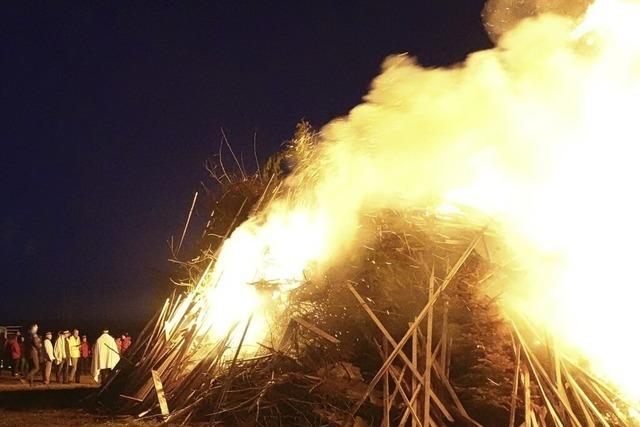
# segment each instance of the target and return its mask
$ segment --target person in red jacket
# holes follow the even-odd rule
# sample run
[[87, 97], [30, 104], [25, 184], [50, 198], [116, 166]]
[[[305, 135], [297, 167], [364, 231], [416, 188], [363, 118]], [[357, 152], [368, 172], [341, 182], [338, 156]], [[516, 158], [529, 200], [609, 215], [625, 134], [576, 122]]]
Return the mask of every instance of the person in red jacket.
[[128, 332], [127, 332], [121, 336], [121, 354], [124, 354], [132, 344], [132, 340]]
[[21, 334], [18, 330], [12, 338], [7, 341], [8, 348], [12, 362], [13, 374], [15, 377], [19, 376], [19, 372], [20, 362], [22, 357], [22, 353], [21, 344], [19, 341]]
[[85, 375], [90, 375], [91, 361], [90, 357], [91, 355], [91, 348], [87, 339], [86, 335], [81, 336], [80, 351], [80, 374]]

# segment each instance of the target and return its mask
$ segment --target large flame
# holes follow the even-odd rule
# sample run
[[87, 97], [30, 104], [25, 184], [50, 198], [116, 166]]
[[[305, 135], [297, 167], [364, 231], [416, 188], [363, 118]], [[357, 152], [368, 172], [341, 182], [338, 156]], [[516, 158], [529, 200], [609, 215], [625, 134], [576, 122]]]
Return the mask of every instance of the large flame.
[[298, 286], [304, 279], [304, 271], [326, 253], [329, 242], [325, 239], [325, 224], [316, 212], [299, 208], [292, 210], [282, 211], [273, 207], [268, 221], [262, 224], [249, 220], [236, 229], [230, 238], [225, 241], [213, 269], [205, 275], [206, 296], [209, 306], [207, 322], [214, 337], [219, 339], [226, 336], [231, 328], [238, 328], [231, 336], [232, 345], [240, 345], [244, 325], [237, 325], [241, 322], [248, 322], [247, 329], [242, 345], [249, 350], [264, 337], [271, 328], [270, 321], [277, 312], [279, 303], [285, 301], [287, 291]]
[[[505, 298], [506, 304], [544, 326], [569, 348], [577, 349], [600, 375], [612, 381], [631, 398], [640, 398], [640, 349], [636, 329], [640, 322], [638, 281], [635, 264], [640, 240], [640, 206], [635, 188], [640, 181], [637, 147], [640, 101], [640, 6], [637, 1], [601, 0], [592, 5], [580, 21], [551, 14], [525, 20], [501, 36], [496, 48], [471, 54], [463, 65], [447, 69], [424, 69], [405, 56], [389, 57], [362, 105], [324, 127], [314, 161], [294, 173], [287, 185], [296, 189], [294, 197], [274, 204], [259, 221], [252, 220], [238, 228], [223, 246], [216, 266], [207, 277], [211, 321], [216, 337], [223, 337], [229, 327], [254, 315], [247, 342], [260, 341], [268, 330], [269, 310], [304, 278], [305, 268], [327, 262], [348, 248], [358, 226], [359, 214], [364, 208], [412, 206], [427, 201], [463, 205], [494, 218], [527, 274], [521, 283], [511, 283]], [[262, 294], [255, 284], [261, 281], [285, 283], [282, 295]], [[301, 192], [298, 183], [313, 183]]]

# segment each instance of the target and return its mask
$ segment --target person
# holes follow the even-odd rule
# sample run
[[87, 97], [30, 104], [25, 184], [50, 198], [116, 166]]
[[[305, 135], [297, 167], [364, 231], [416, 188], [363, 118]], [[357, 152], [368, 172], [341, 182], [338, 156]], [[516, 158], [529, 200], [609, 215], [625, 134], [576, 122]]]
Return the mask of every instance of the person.
[[60, 331], [54, 345], [54, 353], [55, 363], [57, 367], [56, 372], [57, 383], [68, 383], [68, 374], [69, 356], [68, 351], [67, 338], [69, 333], [68, 329], [64, 331]]
[[20, 375], [19, 372], [20, 364], [22, 356], [22, 350], [20, 340], [21, 334], [18, 330], [15, 335], [6, 342], [7, 350], [8, 354], [10, 357], [12, 365], [12, 373], [14, 377], [18, 377]]
[[86, 335], [82, 335], [81, 339], [80, 350], [80, 374], [85, 375], [90, 375], [91, 365], [90, 357], [91, 353], [91, 349], [88, 341]]
[[120, 356], [118, 351], [116, 342], [113, 337], [109, 335], [109, 331], [106, 327], [102, 333], [102, 334], [97, 340], [94, 346], [92, 362], [92, 376], [96, 382], [100, 381], [101, 385], [105, 385], [112, 370], [116, 366], [120, 359]]
[[19, 366], [19, 371], [22, 376], [25, 377], [27, 376], [29, 364], [28, 361], [28, 353], [24, 336], [20, 336], [18, 341], [20, 345], [21, 351], [21, 357]]
[[44, 341], [43, 345], [44, 349], [44, 367], [43, 376], [44, 384], [47, 385], [50, 383], [50, 378], [52, 367], [53, 362], [55, 359], [53, 347], [51, 340], [52, 340], [52, 332], [46, 332]]
[[2, 369], [9, 369], [10, 358], [8, 342], [6, 334], [7, 334], [6, 329], [0, 329], [0, 352], [1, 350], [0, 359], [0, 374], [2, 371]]
[[123, 354], [129, 349], [132, 344], [132, 339], [127, 331], [122, 336], [121, 350], [121, 354]]
[[70, 369], [69, 377], [69, 382], [74, 381], [77, 383], [80, 383], [80, 373], [78, 370], [78, 361], [80, 357], [80, 342], [79, 333], [78, 329], [73, 329], [73, 334], [67, 339], [69, 353]]
[[122, 354], [122, 336], [118, 336], [115, 340], [119, 355], [120, 354]]
[[30, 369], [27, 376], [29, 381], [30, 386], [33, 386], [33, 382], [35, 374], [40, 370], [40, 355], [42, 344], [40, 337], [37, 335], [38, 325], [36, 324], [32, 324], [29, 329], [28, 341], [26, 342], [26, 346], [28, 350], [29, 367]]

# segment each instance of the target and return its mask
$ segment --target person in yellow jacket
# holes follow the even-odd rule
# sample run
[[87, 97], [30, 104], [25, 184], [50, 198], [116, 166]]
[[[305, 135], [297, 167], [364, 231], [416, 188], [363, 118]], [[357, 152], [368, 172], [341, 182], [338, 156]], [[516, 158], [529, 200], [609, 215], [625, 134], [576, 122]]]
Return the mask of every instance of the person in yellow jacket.
[[80, 383], [80, 377], [78, 369], [78, 363], [80, 356], [80, 348], [81, 342], [78, 329], [73, 329], [72, 335], [68, 339], [69, 353], [70, 361], [70, 365], [69, 382], [74, 381], [74, 380], [78, 383]]
[[69, 330], [60, 331], [54, 345], [54, 362], [56, 366], [56, 375], [58, 383], [67, 383], [68, 381], [69, 364], [70, 364], [67, 339], [69, 335]]

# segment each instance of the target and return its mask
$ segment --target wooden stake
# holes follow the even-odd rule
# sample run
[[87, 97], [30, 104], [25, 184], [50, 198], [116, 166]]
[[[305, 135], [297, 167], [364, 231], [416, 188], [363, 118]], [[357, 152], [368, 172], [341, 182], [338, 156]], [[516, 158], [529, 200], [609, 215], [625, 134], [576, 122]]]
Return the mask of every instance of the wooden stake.
[[448, 355], [448, 338], [448, 302], [445, 298], [443, 306], [443, 316], [442, 325], [441, 340], [442, 346], [440, 356], [440, 362], [443, 370], [448, 376], [448, 365], [447, 361]]
[[188, 228], [193, 211], [194, 208], [197, 200], [198, 194], [198, 192], [195, 192], [191, 207], [184, 227], [178, 247], [175, 254], [176, 259], [181, 249], [182, 244]]
[[[428, 424], [430, 419], [430, 401], [429, 392], [431, 389], [431, 375], [432, 353], [432, 340], [433, 318], [433, 306], [427, 315], [427, 326], [425, 348], [425, 360], [424, 383], [425, 392], [423, 414], [423, 423]], [[428, 289], [429, 301], [433, 298], [435, 283], [435, 275], [432, 268]]]
[[[383, 390], [383, 418], [382, 427], [390, 427], [390, 409], [391, 403], [389, 399], [389, 374], [387, 370], [384, 377]], [[385, 360], [388, 356], [388, 342], [385, 338], [383, 341], [383, 352]]]
[[531, 419], [531, 400], [530, 379], [528, 367], [524, 366], [523, 371], [522, 379], [524, 392], [525, 414], [525, 427], [531, 427], [532, 424]]
[[519, 382], [518, 380], [520, 373], [521, 351], [521, 347], [518, 342], [515, 352], [516, 352], [516, 367], [514, 373], [512, 394], [511, 397], [511, 403], [509, 421], [509, 427], [515, 427], [515, 417], [517, 405], [517, 401], [518, 387]]
[[[418, 341], [417, 328], [415, 328], [412, 337], [412, 343], [411, 347], [412, 353], [412, 364], [417, 367], [418, 363]], [[417, 423], [421, 420], [415, 419], [418, 412], [418, 408], [417, 399], [413, 403], [413, 409], [412, 414], [417, 414], [412, 417], [412, 427], [417, 427]], [[411, 390], [412, 392], [412, 396], [415, 394], [419, 383], [415, 375], [412, 378], [412, 386]], [[414, 324], [416, 323], [414, 318]], [[412, 326], [411, 322], [409, 326]]]

